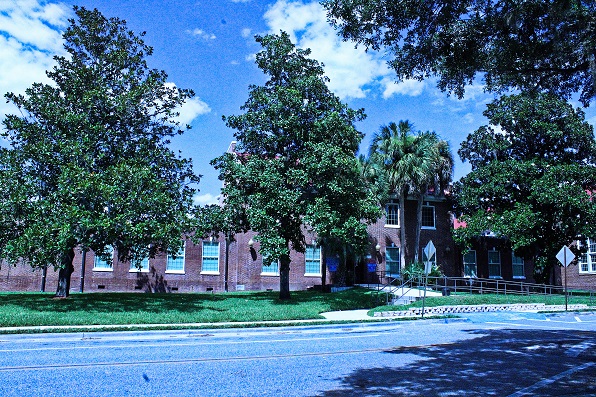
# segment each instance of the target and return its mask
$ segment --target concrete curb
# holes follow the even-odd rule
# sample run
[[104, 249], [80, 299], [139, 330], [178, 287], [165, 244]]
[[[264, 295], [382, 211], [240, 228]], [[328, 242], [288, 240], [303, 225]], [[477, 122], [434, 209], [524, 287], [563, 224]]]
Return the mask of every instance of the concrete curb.
[[[466, 305], [448, 306], [428, 307], [424, 309], [424, 315], [443, 315], [468, 313], [501, 312], [501, 311], [518, 312], [558, 311], [565, 311], [565, 305], [546, 305], [542, 303], [537, 304], [498, 304], [476, 305]], [[422, 315], [422, 308], [410, 308], [409, 310], [403, 311], [394, 311], [378, 312], [374, 314], [374, 318], [383, 317], [418, 317]], [[584, 304], [576, 304], [572, 305], [568, 305], [568, 310], [584, 310], [589, 307]]]

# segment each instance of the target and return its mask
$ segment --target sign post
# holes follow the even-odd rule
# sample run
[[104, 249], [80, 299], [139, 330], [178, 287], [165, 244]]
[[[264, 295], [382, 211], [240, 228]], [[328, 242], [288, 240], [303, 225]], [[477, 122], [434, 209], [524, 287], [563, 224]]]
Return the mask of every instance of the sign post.
[[431, 239], [423, 250], [426, 260], [424, 263], [424, 294], [423, 299], [422, 312], [421, 317], [424, 318], [425, 305], [426, 291], [427, 287], [428, 275], [431, 272], [433, 260], [432, 260], [436, 253], [436, 249]]
[[575, 256], [567, 246], [565, 246], [557, 253], [556, 257], [563, 266], [564, 267], [565, 281], [565, 311], [569, 310], [568, 309], [568, 301], [567, 278], [567, 268], [570, 263], [574, 260]]

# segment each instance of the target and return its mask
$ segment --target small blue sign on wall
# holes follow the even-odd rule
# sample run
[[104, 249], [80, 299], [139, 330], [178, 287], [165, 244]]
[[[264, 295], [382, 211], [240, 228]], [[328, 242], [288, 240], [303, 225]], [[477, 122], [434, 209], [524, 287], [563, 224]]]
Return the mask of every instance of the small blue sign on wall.
[[370, 273], [372, 273], [376, 272], [377, 266], [377, 264], [375, 263], [368, 263], [367, 265], [369, 274]]
[[336, 272], [339, 265], [339, 258], [337, 257], [327, 257], [326, 260], [326, 264], [330, 272]]

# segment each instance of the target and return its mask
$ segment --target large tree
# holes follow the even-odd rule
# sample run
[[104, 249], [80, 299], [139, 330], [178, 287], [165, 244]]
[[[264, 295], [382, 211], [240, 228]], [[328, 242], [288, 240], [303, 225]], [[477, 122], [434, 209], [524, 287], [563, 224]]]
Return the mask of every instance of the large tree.
[[127, 28], [125, 21], [115, 18], [107, 19], [96, 10], [74, 7], [76, 15], [63, 35], [68, 56], [55, 56], [56, 66], [46, 73], [52, 84], [35, 83], [22, 95], [10, 93], [5, 97], [19, 109], [21, 115], [8, 115], [3, 122], [5, 128], [1, 135], [8, 140], [10, 147], [0, 152], [0, 229], [1, 255], [13, 261], [25, 261], [36, 267], [54, 266], [59, 272], [58, 296], [68, 296], [75, 249], [91, 250], [106, 258], [112, 245], [117, 251], [119, 259], [137, 262], [164, 250], [176, 253], [182, 245], [181, 236], [189, 230], [192, 210], [193, 183], [198, 182], [189, 161], [178, 156], [168, 148], [168, 138], [182, 132], [175, 119], [177, 108], [193, 95], [191, 91], [178, 89], [167, 83], [165, 72], [147, 68], [146, 59], [153, 51], [141, 38]]
[[489, 105], [484, 113], [491, 123], [469, 135], [459, 151], [462, 160], [471, 162], [472, 171], [454, 186], [457, 213], [467, 226], [456, 230], [456, 238], [463, 246], [487, 231], [508, 238], [517, 255], [537, 261], [537, 280], [548, 282], [557, 251], [564, 245], [570, 245], [574, 240], [596, 235], [596, 211], [592, 198], [596, 183], [596, 145], [592, 126], [584, 120], [584, 113], [558, 97], [548, 94], [524, 93], [503, 97]]
[[483, 77], [488, 90], [495, 91], [511, 88], [544, 89], [565, 97], [578, 91], [585, 106], [596, 96], [595, 78], [596, 74], [596, 2], [586, 0], [434, 0], [323, 0], [330, 19], [339, 28], [342, 36], [373, 49], [386, 48], [392, 54], [391, 65], [395, 70], [399, 79], [439, 77], [438, 86], [461, 97], [467, 84], [471, 84], [478, 73]]
[[263, 86], [250, 85], [248, 101], [240, 108], [245, 112], [240, 115], [224, 117], [227, 126], [234, 129], [237, 142], [236, 153], [229, 153], [212, 161], [223, 180], [223, 206], [229, 210], [242, 212], [250, 229], [256, 232], [261, 256], [280, 262], [280, 299], [289, 299], [290, 249], [305, 252], [305, 229], [311, 229], [318, 234], [321, 240], [349, 242], [359, 246], [358, 240], [366, 238], [366, 225], [360, 222], [378, 216], [378, 211], [363, 181], [355, 155], [363, 135], [355, 129], [354, 122], [364, 118], [363, 110], [353, 110], [339, 100], [328, 88], [322, 64], [309, 58], [310, 51], [297, 48], [292, 44], [287, 33], [283, 32], [279, 35], [256, 36], [256, 40], [264, 47], [256, 56], [256, 64], [269, 78]]

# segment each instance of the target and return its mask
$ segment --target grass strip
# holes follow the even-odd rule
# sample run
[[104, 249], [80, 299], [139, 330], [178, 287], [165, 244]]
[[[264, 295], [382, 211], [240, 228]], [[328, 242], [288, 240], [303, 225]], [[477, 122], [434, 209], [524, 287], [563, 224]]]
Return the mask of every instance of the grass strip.
[[371, 308], [371, 292], [360, 287], [348, 290], [334, 293], [324, 293], [312, 291], [297, 291], [292, 293], [292, 300], [280, 301], [277, 292], [239, 292], [215, 294], [209, 293], [169, 294], [121, 293], [96, 293], [72, 294], [68, 299], [55, 299], [52, 294], [36, 293], [0, 293], [0, 327], [58, 326], [100, 325], [169, 324], [198, 323], [249, 322], [322, 319], [321, 312]]

